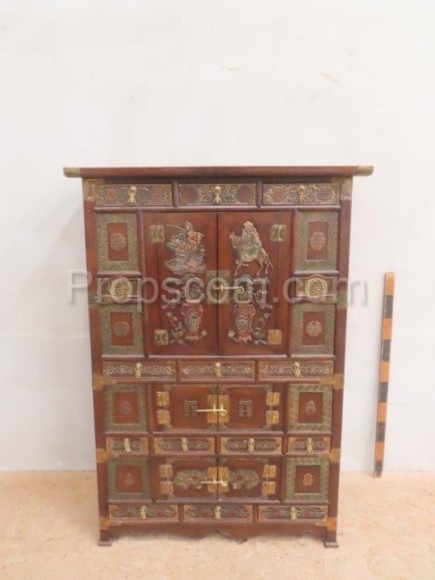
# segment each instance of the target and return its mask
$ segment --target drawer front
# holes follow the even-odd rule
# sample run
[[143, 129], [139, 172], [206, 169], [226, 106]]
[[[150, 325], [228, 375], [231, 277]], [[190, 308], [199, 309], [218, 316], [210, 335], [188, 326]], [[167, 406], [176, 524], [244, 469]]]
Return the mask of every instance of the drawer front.
[[154, 453], [158, 455], [179, 454], [215, 454], [215, 441], [213, 437], [154, 437]]
[[255, 380], [255, 361], [242, 360], [240, 361], [180, 361], [180, 381], [209, 381], [218, 382], [231, 380], [246, 381]]
[[286, 486], [285, 501], [308, 501], [319, 502], [328, 500], [329, 468], [329, 459], [325, 458], [308, 458], [287, 458], [286, 463]]
[[123, 503], [121, 504], [111, 504], [109, 507], [109, 518], [110, 524], [115, 525], [150, 522], [178, 522], [178, 505], [145, 503], [143, 504], [129, 504]]
[[138, 379], [156, 381], [169, 381], [176, 380], [176, 365], [175, 361], [167, 362], [162, 361], [156, 362], [137, 362], [115, 361], [103, 362], [103, 375], [114, 379], [119, 378]]
[[259, 522], [266, 522], [289, 523], [293, 522], [298, 523], [314, 524], [320, 526], [326, 526], [326, 523], [328, 512], [327, 506], [272, 506], [268, 505], [266, 506], [259, 506], [258, 519]]
[[135, 184], [110, 184], [94, 185], [96, 192], [95, 201], [97, 206], [122, 206], [126, 207], [143, 206], [173, 206], [172, 184]]
[[218, 206], [222, 205], [237, 206], [256, 206], [256, 183], [239, 183], [237, 184], [223, 183], [218, 184], [179, 184], [179, 198], [180, 206], [188, 206], [207, 205]]
[[266, 184], [263, 185], [263, 205], [335, 205], [339, 203], [340, 191], [340, 185], [337, 183], [316, 183], [312, 184], [306, 183], [280, 183]]
[[264, 455], [279, 455], [282, 451], [282, 441], [281, 437], [221, 437], [221, 449], [220, 453], [223, 455], [236, 454], [249, 454], [255, 455], [259, 454]]
[[108, 456], [111, 457], [143, 455], [148, 455], [149, 451], [149, 442], [148, 437], [125, 436], [127, 437], [106, 437], [106, 448]]
[[98, 269], [101, 271], [132, 271], [137, 272], [139, 268], [138, 253], [137, 218], [136, 214], [132, 214], [124, 213], [120, 214], [112, 213], [105, 213], [96, 215], [97, 223], [98, 253]]
[[330, 438], [328, 437], [310, 436], [304, 437], [289, 437], [288, 439], [287, 454], [298, 455], [329, 455], [330, 447]]
[[288, 426], [288, 430], [292, 432], [330, 432], [332, 424], [332, 387], [327, 385], [305, 384], [293, 384], [289, 386], [289, 395], [288, 399], [289, 409], [288, 415], [289, 419]]
[[122, 458], [118, 459], [111, 459], [107, 462], [108, 490], [109, 500], [134, 500], [151, 499], [151, 490], [149, 460], [148, 458]]
[[147, 418], [144, 385], [105, 385], [104, 390], [105, 418], [105, 431], [122, 431], [126, 432], [143, 431], [147, 431]]
[[259, 380], [288, 381], [306, 379], [324, 379], [333, 376], [333, 361], [302, 361], [259, 361]]
[[230, 505], [220, 504], [216, 505], [210, 504], [193, 504], [193, 505], [184, 505], [184, 522], [196, 522], [200, 523], [207, 522], [226, 521], [245, 522], [249, 522], [253, 520], [253, 516], [252, 505], [228, 504]]

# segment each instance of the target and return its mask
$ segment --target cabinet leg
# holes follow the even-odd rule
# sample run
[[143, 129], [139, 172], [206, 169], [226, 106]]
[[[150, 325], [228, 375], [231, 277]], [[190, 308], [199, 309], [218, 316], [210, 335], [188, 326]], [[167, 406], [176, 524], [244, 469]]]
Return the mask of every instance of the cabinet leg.
[[337, 535], [337, 534], [336, 530], [327, 530], [326, 533], [324, 544], [326, 548], [338, 548]]
[[106, 529], [100, 529], [100, 538], [98, 544], [100, 546], [106, 546], [110, 547], [112, 544], [112, 540], [110, 536], [110, 530]]

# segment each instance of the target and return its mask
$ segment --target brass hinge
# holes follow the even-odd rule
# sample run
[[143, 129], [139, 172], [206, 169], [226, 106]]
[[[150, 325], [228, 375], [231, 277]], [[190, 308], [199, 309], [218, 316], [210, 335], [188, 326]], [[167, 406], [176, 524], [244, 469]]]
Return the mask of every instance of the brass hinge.
[[338, 448], [333, 448], [332, 450], [331, 448], [329, 459], [331, 464], [336, 464], [340, 462], [341, 450]]
[[107, 453], [105, 449], [103, 448], [97, 448], [96, 451], [96, 456], [97, 464], [106, 463], [107, 459]]
[[286, 225], [282, 224], [274, 224], [276, 225], [272, 225], [270, 238], [272, 242], [283, 243], [281, 242], [285, 241], [286, 235], [286, 229], [287, 231]]
[[102, 375], [97, 373], [94, 373], [92, 377], [92, 382], [93, 390], [96, 391], [101, 391], [103, 388], [103, 382]]
[[351, 200], [352, 198], [352, 178], [347, 178], [342, 181], [341, 187], [340, 198], [342, 201], [345, 200]]
[[95, 202], [97, 197], [97, 186], [105, 181], [101, 179], [84, 179], [83, 182], [83, 195], [84, 201], [88, 201]]

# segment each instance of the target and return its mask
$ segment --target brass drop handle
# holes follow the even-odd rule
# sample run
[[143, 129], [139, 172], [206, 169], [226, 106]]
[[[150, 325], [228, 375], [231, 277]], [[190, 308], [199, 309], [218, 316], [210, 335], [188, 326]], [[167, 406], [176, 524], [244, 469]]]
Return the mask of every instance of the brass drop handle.
[[123, 444], [124, 450], [126, 453], [131, 453], [131, 442], [129, 438], [124, 438], [123, 440]]
[[222, 203], [221, 188], [220, 186], [215, 186], [214, 197], [214, 203], [218, 205]]
[[202, 486], [206, 484], [209, 485], [220, 485], [223, 487], [228, 487], [228, 481], [223, 479], [213, 479], [211, 480], [205, 480], [200, 482]]
[[183, 452], [188, 452], [189, 450], [188, 446], [188, 442], [187, 438], [184, 438], [184, 436], [181, 440], [181, 447]]
[[215, 376], [219, 379], [223, 378], [222, 364], [220, 362], [216, 362], [214, 365], [213, 370]]
[[248, 441], [248, 452], [251, 453], [255, 451], [255, 439], [253, 438], [249, 438]]
[[220, 406], [218, 409], [214, 404], [213, 408], [201, 409], [196, 409], [197, 414], [198, 413], [210, 413], [214, 412], [219, 414], [219, 416], [224, 417], [227, 415], [227, 411], [224, 407]]
[[237, 294], [241, 294], [246, 290], [241, 286], [224, 286], [221, 282], [220, 284], [212, 286], [212, 291], [217, 292], [222, 292], [231, 290], [235, 290]]
[[313, 442], [312, 438], [308, 437], [306, 443], [306, 449], [308, 453], [314, 452], [313, 451]]

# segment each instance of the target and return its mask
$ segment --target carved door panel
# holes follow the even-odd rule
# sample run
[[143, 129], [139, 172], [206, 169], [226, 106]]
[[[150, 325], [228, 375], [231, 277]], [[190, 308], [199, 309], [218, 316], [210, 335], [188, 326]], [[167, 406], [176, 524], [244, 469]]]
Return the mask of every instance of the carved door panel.
[[227, 413], [224, 417], [219, 417], [219, 430], [265, 430], [280, 429], [282, 425], [283, 415], [281, 407], [282, 400], [281, 386], [268, 384], [264, 385], [247, 386], [241, 385], [233, 386], [219, 385], [219, 404], [226, 409]]
[[152, 386], [152, 408], [153, 430], [173, 432], [209, 430], [217, 430], [219, 411], [217, 388], [215, 385], [179, 385], [161, 384]]
[[204, 299], [208, 279], [213, 276], [217, 268], [217, 219], [215, 213], [153, 213], [144, 215], [145, 264], [147, 281], [144, 285], [144, 295], [147, 300], [145, 330], [147, 352], [151, 354], [168, 355], [192, 355], [215, 354], [217, 349], [217, 306]]
[[226, 212], [218, 215], [219, 231], [219, 254], [218, 258], [220, 282], [215, 293], [220, 302], [219, 307], [219, 354], [288, 354], [288, 303], [284, 298], [283, 290], [290, 273], [290, 231], [291, 217], [290, 212], [276, 212], [253, 213], [245, 212]]
[[255, 458], [225, 457], [219, 459], [219, 475], [227, 481], [227, 486], [219, 486], [219, 499], [224, 500], [237, 499], [241, 499], [245, 501], [248, 499], [273, 500], [277, 500], [279, 492], [278, 483], [280, 480], [280, 459], [259, 457]]
[[217, 462], [217, 458], [183, 458], [166, 457], [162, 458], [153, 458], [153, 465], [154, 481], [156, 493], [156, 499], [163, 500], [186, 499], [186, 500], [197, 499], [216, 500], [217, 498], [219, 483]]

